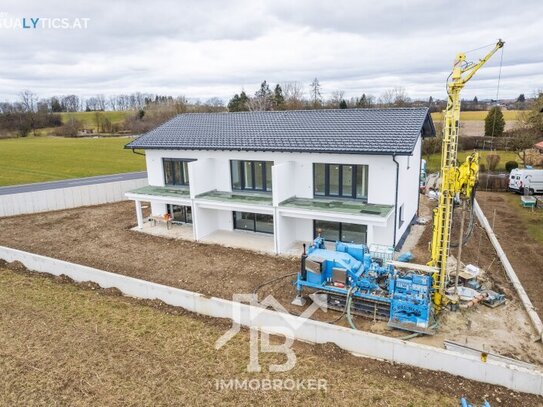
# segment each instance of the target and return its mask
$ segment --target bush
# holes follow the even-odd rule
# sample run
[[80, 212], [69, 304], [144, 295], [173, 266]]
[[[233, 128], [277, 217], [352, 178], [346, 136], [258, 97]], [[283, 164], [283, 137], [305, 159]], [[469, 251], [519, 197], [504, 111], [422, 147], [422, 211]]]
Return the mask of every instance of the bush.
[[505, 164], [505, 168], [508, 173], [512, 171], [514, 169], [518, 168], [518, 163], [515, 161], [507, 161]]
[[500, 156], [497, 154], [488, 154], [486, 157], [487, 164], [490, 171], [495, 171], [496, 168], [500, 161]]

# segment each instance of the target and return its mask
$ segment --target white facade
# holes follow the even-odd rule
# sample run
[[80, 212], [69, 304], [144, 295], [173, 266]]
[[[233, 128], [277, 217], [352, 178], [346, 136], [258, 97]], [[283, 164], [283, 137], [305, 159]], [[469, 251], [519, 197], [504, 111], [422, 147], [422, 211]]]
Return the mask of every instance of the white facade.
[[[192, 210], [193, 240], [200, 241], [216, 231], [234, 231], [233, 211], [239, 211], [274, 215], [274, 233], [270, 237], [274, 253], [285, 253], [298, 243], [311, 241], [314, 236], [313, 220], [340, 222], [367, 225], [367, 242], [395, 246], [401, 241], [417, 211], [418, 203], [418, 192], [421, 158], [421, 136], [411, 156], [311, 153], [185, 150], [145, 150], [149, 186], [165, 187], [163, 159], [168, 158], [191, 160], [188, 164], [190, 192], [185, 198], [145, 195], [135, 192], [126, 195], [137, 202], [150, 201], [153, 215], [158, 216], [166, 213], [168, 203], [190, 206]], [[367, 204], [372, 205], [391, 205], [390, 211], [384, 215], [327, 211], [297, 207], [286, 207], [280, 204], [292, 197], [315, 199], [313, 188], [313, 163], [366, 165], [368, 169]], [[259, 204], [224, 200], [203, 199], [200, 195], [210, 191], [232, 192], [230, 160], [272, 161], [272, 192], [268, 194], [272, 202]], [[255, 194], [252, 192], [236, 191], [236, 194]]]

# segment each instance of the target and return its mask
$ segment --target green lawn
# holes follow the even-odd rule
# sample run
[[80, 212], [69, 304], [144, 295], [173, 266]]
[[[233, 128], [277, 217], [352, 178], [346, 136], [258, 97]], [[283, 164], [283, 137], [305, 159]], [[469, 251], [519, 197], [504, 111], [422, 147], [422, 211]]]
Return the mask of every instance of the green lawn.
[[[499, 154], [501, 158], [497, 168], [498, 171], [505, 171], [505, 163], [508, 161], [517, 161], [520, 165], [520, 160], [516, 153], [508, 151], [479, 151], [481, 158], [481, 164], [483, 164], [488, 168], [486, 157], [489, 154]], [[436, 153], [429, 156], [425, 155], [423, 157], [427, 162], [427, 173], [439, 171], [441, 163], [441, 153]], [[471, 150], [466, 152], [458, 152], [458, 158], [460, 163], [464, 162], [467, 155], [471, 153]]]
[[106, 112], [67, 112], [61, 113], [61, 118], [64, 124], [71, 118], [74, 118], [82, 123], [84, 128], [88, 129], [92, 129], [96, 130], [96, 113], [98, 113], [108, 118], [113, 124], [117, 124], [121, 123], [130, 115], [135, 112], [129, 111], [104, 111]]
[[533, 210], [522, 207], [520, 203], [520, 195], [508, 193], [504, 196], [508, 202], [510, 208], [519, 216], [524, 227], [526, 228], [527, 234], [542, 244], [543, 244], [543, 210], [539, 209]]
[[0, 186], [12, 185], [72, 178], [145, 170], [145, 161], [143, 156], [135, 154], [130, 150], [124, 150], [123, 146], [132, 139], [127, 137], [109, 138], [81, 138], [77, 139], [65, 138], [39, 137], [41, 138], [28, 137], [24, 138], [0, 140]]
[[[485, 119], [488, 113], [487, 111], [462, 111], [461, 113], [460, 120], [469, 121], [480, 121]], [[505, 120], [508, 121], [518, 120], [518, 115], [520, 111], [516, 110], [502, 110]], [[441, 112], [435, 112], [431, 114], [434, 122], [438, 122], [443, 121], [443, 116]]]

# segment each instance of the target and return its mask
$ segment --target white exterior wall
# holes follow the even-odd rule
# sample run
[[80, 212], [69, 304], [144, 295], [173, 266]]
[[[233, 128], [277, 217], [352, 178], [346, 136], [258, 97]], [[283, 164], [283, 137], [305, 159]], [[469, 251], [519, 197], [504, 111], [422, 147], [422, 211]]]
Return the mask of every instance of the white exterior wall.
[[[230, 160], [250, 160], [273, 161], [275, 165], [286, 163], [293, 166], [294, 173], [286, 172], [281, 175], [277, 181], [283, 183], [295, 183], [296, 197], [313, 198], [313, 163], [329, 163], [369, 165], [368, 203], [394, 205], [396, 169], [391, 156], [381, 155], [329, 154], [290, 153], [274, 152], [217, 151], [154, 150], [146, 150], [148, 177], [150, 186], [164, 186], [162, 158], [182, 158], [200, 160], [213, 159], [214, 173], [207, 172], [214, 181], [209, 190], [231, 191]], [[191, 189], [196, 186], [191, 184]], [[416, 181], [418, 186], [418, 174]]]
[[399, 216], [399, 212], [396, 213], [397, 229], [396, 245], [409, 226], [410, 222], [416, 214], [418, 209], [419, 196], [419, 188], [421, 157], [421, 138], [419, 138], [412, 156], [405, 156], [397, 157], [397, 161], [400, 163], [397, 212], [402, 205], [404, 205], [404, 222], [400, 227]]
[[[197, 195], [214, 190], [231, 192], [231, 179], [230, 160], [249, 160], [272, 161], [272, 199], [274, 208], [278, 207], [280, 203], [291, 197], [313, 198], [313, 163], [328, 163], [368, 165], [368, 203], [373, 204], [395, 205], [396, 193], [396, 166], [391, 155], [332, 154], [268, 152], [185, 150], [147, 150], [146, 155], [149, 184], [153, 186], [164, 186], [162, 158], [179, 158], [193, 160], [189, 165], [190, 198], [193, 202], [193, 215], [195, 227], [195, 237], [198, 241], [216, 229], [233, 230], [232, 210], [244, 210], [232, 202], [231, 207], [211, 208], [207, 202], [199, 209]], [[354, 221], [350, 222], [366, 224], [368, 229], [368, 243], [375, 243], [387, 245], [396, 245], [408, 227], [411, 220], [417, 211], [420, 168], [420, 153], [421, 139], [419, 138], [412, 157], [396, 156], [399, 165], [398, 206], [404, 205], [404, 223], [400, 226], [396, 210], [385, 223], [378, 223]], [[283, 216], [274, 209], [276, 244], [279, 252], [283, 252], [296, 241], [309, 241], [313, 239], [313, 220], [300, 216], [300, 218]], [[163, 214], [167, 210], [164, 203], [151, 202], [153, 214]], [[345, 221], [335, 217], [334, 213], [326, 213], [326, 219], [320, 215], [317, 219]], [[270, 207], [269, 209], [255, 212], [269, 213]], [[395, 235], [394, 230], [395, 224], [397, 229]]]

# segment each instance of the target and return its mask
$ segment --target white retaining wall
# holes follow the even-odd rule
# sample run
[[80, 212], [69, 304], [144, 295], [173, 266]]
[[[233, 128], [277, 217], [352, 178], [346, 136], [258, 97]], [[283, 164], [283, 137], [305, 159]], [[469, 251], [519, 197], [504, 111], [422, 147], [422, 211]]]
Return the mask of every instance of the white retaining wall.
[[6, 195], [0, 195], [0, 217], [72, 208], [81, 206], [94, 205], [121, 201], [126, 199], [124, 194], [130, 190], [148, 185], [147, 178], [136, 179], [70, 187], [31, 192], [25, 192]]
[[0, 258], [10, 262], [19, 261], [31, 270], [58, 275], [66, 275], [78, 282], [92, 281], [104, 288], [116, 287], [126, 295], [146, 299], [158, 299], [168, 304], [181, 307], [190, 311], [214, 317], [231, 319], [243, 325], [255, 327], [270, 333], [282, 334], [287, 329], [292, 329], [294, 339], [315, 343], [334, 343], [341, 348], [358, 355], [385, 360], [431, 370], [441, 371], [478, 381], [506, 387], [515, 391], [543, 395], [543, 373], [495, 361], [482, 362], [478, 357], [409, 342], [312, 320], [303, 320], [295, 316], [213, 297], [209, 298], [200, 294], [100, 270], [18, 250], [0, 246]]

